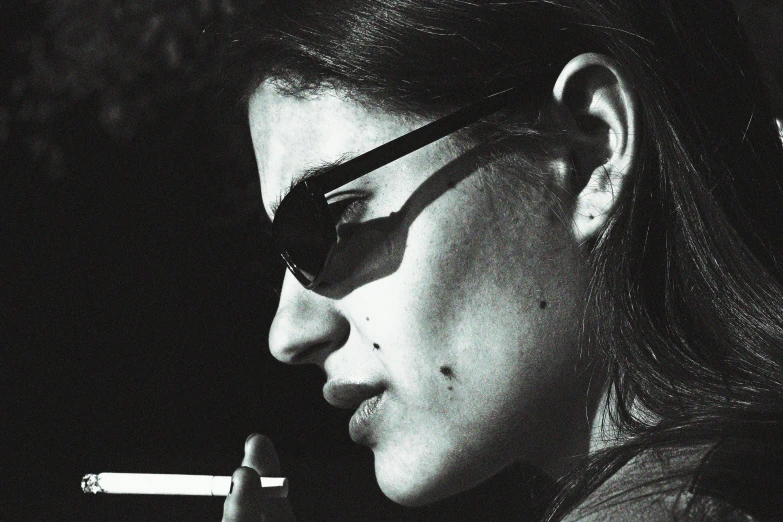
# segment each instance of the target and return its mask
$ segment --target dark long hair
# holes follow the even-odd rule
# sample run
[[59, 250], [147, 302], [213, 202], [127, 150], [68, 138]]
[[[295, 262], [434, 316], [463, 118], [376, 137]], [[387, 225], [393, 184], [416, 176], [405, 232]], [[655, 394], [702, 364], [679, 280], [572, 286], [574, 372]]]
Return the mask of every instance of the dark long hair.
[[[243, 26], [232, 31], [226, 51], [224, 72], [242, 95], [272, 77], [293, 94], [325, 86], [343, 88], [348, 95], [395, 110], [425, 115], [438, 115], [509, 86], [525, 86], [531, 106], [541, 106], [550, 96], [555, 78], [565, 63], [582, 52], [604, 53], [619, 62], [634, 89], [639, 108], [638, 164], [591, 251], [592, 275], [583, 348], [597, 354], [614, 401], [616, 420], [630, 438], [628, 443], [595, 456], [583, 469], [591, 473], [572, 483], [560, 505], [565, 510], [637, 453], [659, 444], [711, 441], [751, 433], [750, 425], [781, 425], [783, 414], [783, 219], [783, 152], [757, 69], [730, 3], [723, 0], [534, 0], [519, 2], [468, 2], [453, 0], [289, 0], [254, 3], [242, 16]], [[519, 121], [519, 114], [508, 112], [505, 122]]]

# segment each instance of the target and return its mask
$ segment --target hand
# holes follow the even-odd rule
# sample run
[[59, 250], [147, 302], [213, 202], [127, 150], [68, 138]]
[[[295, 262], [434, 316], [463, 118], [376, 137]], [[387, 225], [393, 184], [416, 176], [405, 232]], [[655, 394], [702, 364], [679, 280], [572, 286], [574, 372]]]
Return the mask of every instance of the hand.
[[278, 458], [273, 445], [267, 437], [257, 434], [252, 434], [245, 443], [245, 451], [241, 466], [232, 474], [232, 488], [224, 504], [222, 522], [294, 522], [295, 518], [287, 498], [278, 498], [265, 496], [262, 490], [259, 476], [270, 476], [277, 477], [281, 476]]

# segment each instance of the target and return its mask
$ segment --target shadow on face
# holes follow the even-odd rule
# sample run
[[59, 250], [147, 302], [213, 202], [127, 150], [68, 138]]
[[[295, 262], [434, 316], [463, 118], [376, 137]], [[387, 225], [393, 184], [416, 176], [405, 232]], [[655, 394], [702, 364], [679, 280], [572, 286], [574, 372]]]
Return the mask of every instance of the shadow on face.
[[317, 293], [333, 299], [342, 298], [363, 285], [381, 279], [394, 273], [400, 266], [404, 257], [410, 226], [414, 221], [429, 205], [486, 164], [487, 156], [496, 148], [494, 143], [485, 143], [474, 147], [437, 170], [414, 191], [399, 211], [382, 218], [376, 218], [360, 223], [347, 223], [338, 225], [338, 242], [320, 286], [315, 289]]

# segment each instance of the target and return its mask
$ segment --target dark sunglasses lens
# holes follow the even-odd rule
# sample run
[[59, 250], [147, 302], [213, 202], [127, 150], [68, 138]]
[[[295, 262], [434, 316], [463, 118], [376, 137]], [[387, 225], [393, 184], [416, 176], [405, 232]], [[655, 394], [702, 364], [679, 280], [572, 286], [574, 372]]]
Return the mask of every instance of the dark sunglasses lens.
[[292, 271], [303, 284], [308, 285], [313, 283], [322, 271], [336, 240], [336, 233], [326, 201], [321, 194], [312, 194], [305, 183], [299, 183], [283, 199], [275, 215], [272, 228], [282, 254]]

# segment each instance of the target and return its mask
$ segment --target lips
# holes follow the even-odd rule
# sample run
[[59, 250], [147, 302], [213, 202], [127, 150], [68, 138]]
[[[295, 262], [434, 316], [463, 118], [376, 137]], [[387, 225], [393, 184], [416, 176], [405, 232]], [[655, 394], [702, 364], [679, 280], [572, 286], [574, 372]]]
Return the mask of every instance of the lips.
[[349, 433], [352, 440], [358, 443], [369, 443], [373, 425], [384, 396], [384, 387], [378, 384], [355, 383], [346, 381], [329, 380], [323, 388], [323, 395], [327, 402], [336, 407], [346, 409], [357, 408], [349, 423]]
[[371, 441], [372, 429], [374, 425], [374, 421], [377, 417], [380, 405], [381, 405], [385, 394], [381, 393], [370, 398], [362, 402], [350, 420], [349, 425], [349, 434], [353, 442], [369, 444]]

